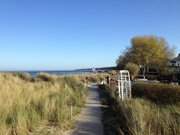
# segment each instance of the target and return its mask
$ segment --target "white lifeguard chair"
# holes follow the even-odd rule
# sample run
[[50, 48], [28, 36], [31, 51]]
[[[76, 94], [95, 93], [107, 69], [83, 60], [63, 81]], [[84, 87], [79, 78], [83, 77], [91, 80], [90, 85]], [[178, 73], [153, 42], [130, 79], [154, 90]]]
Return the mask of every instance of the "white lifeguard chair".
[[122, 100], [131, 98], [131, 90], [132, 92], [131, 83], [130, 74], [128, 70], [120, 70], [118, 77], [118, 90], [119, 98], [122, 99]]

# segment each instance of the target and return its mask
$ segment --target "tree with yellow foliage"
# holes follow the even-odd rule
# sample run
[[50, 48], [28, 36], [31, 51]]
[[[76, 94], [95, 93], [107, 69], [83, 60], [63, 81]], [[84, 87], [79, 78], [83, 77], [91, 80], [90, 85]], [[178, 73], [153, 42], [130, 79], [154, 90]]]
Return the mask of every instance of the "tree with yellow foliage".
[[137, 37], [132, 38], [131, 43], [132, 44], [130, 48], [128, 48], [124, 54], [120, 56], [118, 60], [117, 61], [117, 65], [119, 68], [123, 68], [127, 65], [125, 64], [129, 63], [129, 62], [137, 64], [139, 67], [144, 69], [144, 73], [145, 73], [147, 68], [156, 67], [157, 70], [161, 72], [162, 71], [163, 71], [166, 66], [167, 68], [167, 64], [169, 60], [173, 57], [174, 53], [173, 49], [170, 48], [169, 45], [164, 38], [153, 36], [139, 36]]

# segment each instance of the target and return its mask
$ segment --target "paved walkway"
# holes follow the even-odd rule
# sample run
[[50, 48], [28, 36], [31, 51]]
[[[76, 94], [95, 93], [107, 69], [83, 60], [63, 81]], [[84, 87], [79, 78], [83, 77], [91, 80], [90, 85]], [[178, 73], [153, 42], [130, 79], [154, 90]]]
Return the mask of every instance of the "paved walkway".
[[103, 135], [103, 125], [101, 121], [102, 115], [101, 109], [101, 105], [99, 97], [98, 89], [96, 85], [92, 85], [90, 88], [88, 97], [86, 103], [85, 107], [83, 108], [81, 113], [78, 119], [77, 118], [77, 123], [75, 131], [71, 134], [74, 135]]

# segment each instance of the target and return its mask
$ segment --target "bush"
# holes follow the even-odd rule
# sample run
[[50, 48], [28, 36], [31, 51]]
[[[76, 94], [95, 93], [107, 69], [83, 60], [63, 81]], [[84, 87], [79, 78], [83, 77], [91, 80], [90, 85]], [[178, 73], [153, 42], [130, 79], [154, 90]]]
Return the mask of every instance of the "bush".
[[133, 85], [132, 95], [135, 97], [141, 97], [146, 98], [156, 103], [165, 104], [174, 104], [180, 102], [180, 88], [179, 86], [175, 86], [168, 84], [154, 83], [156, 84], [148, 83], [137, 83]]
[[136, 64], [132, 63], [128, 63], [125, 67], [125, 69], [129, 71], [132, 79], [134, 79], [135, 76], [137, 76], [140, 70], [139, 66]]

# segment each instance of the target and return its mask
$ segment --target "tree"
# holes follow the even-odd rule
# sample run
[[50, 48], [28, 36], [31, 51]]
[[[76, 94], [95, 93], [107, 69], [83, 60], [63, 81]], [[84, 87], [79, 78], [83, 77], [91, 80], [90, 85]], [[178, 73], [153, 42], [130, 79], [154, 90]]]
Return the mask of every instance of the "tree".
[[136, 37], [132, 38], [131, 43], [132, 44], [130, 48], [128, 48], [126, 52], [122, 55], [121, 55], [117, 61], [117, 63], [118, 67], [122, 68], [122, 67], [124, 68], [126, 64], [130, 62], [133, 63], [137, 64], [140, 67], [144, 69], [144, 73], [148, 67], [155, 67], [160, 71], [161, 71], [166, 67], [168, 62], [172, 57], [174, 54], [174, 53], [173, 49], [169, 48], [169, 45], [164, 38], [153, 36], [138, 36], [140, 37]]
[[129, 71], [130, 73], [132, 81], [136, 75], [137, 76], [140, 70], [139, 66], [137, 64], [131, 63], [127, 63], [127, 66], [126, 64], [125, 69]]

